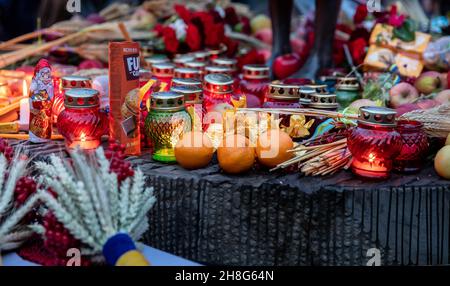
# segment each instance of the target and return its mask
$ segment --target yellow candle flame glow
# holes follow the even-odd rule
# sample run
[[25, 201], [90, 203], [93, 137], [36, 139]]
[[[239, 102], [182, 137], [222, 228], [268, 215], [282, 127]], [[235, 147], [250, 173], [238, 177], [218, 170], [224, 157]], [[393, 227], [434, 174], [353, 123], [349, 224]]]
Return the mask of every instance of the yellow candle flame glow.
[[28, 97], [28, 89], [26, 80], [24, 78], [23, 83], [22, 89], [23, 95], [23, 97]]
[[81, 143], [82, 142], [86, 142], [86, 136], [84, 132], [82, 134], [81, 132], [80, 138]]
[[373, 153], [370, 153], [369, 156], [369, 163], [373, 163], [375, 161], [376, 157]]

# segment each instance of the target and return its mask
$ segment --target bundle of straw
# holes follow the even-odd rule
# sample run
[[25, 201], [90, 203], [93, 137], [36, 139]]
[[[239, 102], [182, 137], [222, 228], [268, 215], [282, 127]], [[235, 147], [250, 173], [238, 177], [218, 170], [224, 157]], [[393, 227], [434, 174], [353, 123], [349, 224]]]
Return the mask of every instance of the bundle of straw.
[[431, 137], [446, 138], [450, 132], [450, 104], [445, 104], [431, 109], [425, 110], [416, 110], [403, 114], [399, 119], [410, 120], [415, 120], [421, 122], [424, 126], [424, 130], [430, 138]]

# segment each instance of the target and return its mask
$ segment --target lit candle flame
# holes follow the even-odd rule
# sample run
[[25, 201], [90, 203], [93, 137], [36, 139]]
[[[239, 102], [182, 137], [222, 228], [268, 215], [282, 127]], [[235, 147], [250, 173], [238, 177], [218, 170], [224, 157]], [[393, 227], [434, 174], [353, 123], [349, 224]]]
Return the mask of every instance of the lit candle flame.
[[373, 153], [370, 153], [369, 156], [369, 160], [368, 158], [369, 162], [369, 163], [373, 163], [375, 161], [376, 157]]
[[23, 93], [23, 97], [28, 97], [28, 89], [26, 80], [24, 78], [23, 83], [22, 89]]
[[80, 138], [81, 143], [82, 142], [86, 142], [86, 136], [84, 132], [82, 134], [81, 132]]

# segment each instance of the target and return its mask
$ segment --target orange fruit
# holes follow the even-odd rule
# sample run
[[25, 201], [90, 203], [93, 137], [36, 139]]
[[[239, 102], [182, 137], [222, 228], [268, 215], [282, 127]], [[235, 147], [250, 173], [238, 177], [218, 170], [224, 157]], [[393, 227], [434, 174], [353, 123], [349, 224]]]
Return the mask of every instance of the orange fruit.
[[275, 129], [266, 131], [260, 135], [257, 141], [256, 150], [257, 157], [259, 162], [263, 165], [268, 167], [273, 168], [282, 163], [292, 158], [295, 155], [291, 152], [286, 152], [294, 148], [294, 144], [291, 138], [288, 134], [283, 131]]
[[255, 158], [255, 152], [254, 147], [250, 147], [250, 141], [244, 136], [239, 134], [235, 135], [229, 135], [223, 140], [221, 144], [217, 150], [217, 155], [220, 167], [227, 173], [233, 174], [237, 174], [245, 172], [251, 169], [254, 164]]
[[450, 180], [450, 146], [448, 145], [440, 149], [436, 155], [434, 162], [434, 166], [437, 173], [442, 177], [448, 180]]
[[201, 132], [188, 132], [183, 135], [182, 140], [179, 140], [174, 149], [175, 156], [177, 161], [183, 168], [191, 170], [200, 168], [204, 167], [208, 165], [212, 159], [214, 153], [214, 149], [211, 141], [206, 135]]

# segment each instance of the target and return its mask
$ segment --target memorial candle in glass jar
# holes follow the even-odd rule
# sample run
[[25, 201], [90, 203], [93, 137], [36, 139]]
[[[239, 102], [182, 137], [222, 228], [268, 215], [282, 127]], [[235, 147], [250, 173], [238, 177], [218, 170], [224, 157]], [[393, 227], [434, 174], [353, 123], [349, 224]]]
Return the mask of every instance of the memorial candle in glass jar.
[[56, 90], [53, 103], [52, 110], [52, 114], [55, 124], [57, 121], [57, 119], [60, 113], [64, 110], [65, 106], [64, 104], [65, 92], [71, 89], [76, 88], [92, 88], [92, 83], [90, 78], [82, 76], [65, 76], [60, 79], [59, 87], [54, 90]]
[[399, 172], [404, 173], [411, 173], [419, 171], [423, 167], [425, 158], [427, 156], [429, 145], [427, 136], [423, 130], [423, 125], [421, 122], [412, 120], [401, 120], [397, 122], [397, 131], [400, 133], [403, 143], [401, 151], [399, 155], [394, 162], [394, 169]]
[[246, 96], [247, 100], [247, 107], [252, 108], [257, 107], [261, 107], [264, 101], [267, 90], [270, 83], [269, 72], [268, 66], [262, 65], [255, 65], [244, 65], [243, 70], [243, 74], [242, 79], [240, 82], [240, 93]]
[[393, 167], [393, 163], [396, 158], [401, 152], [403, 143], [401, 135], [396, 130], [396, 123], [395, 121], [396, 111], [388, 108], [378, 107], [361, 107], [359, 113], [358, 126], [352, 129], [347, 140], [348, 147], [353, 157], [352, 162], [352, 169], [353, 173], [362, 177], [377, 179], [384, 179], [388, 178]]
[[192, 125], [192, 131], [199, 131], [206, 130], [209, 125], [202, 123], [207, 122], [203, 120], [206, 114], [206, 110], [203, 106], [203, 91], [201, 88], [194, 86], [176, 86], [171, 88], [171, 91], [180, 94], [184, 95], [185, 101], [185, 106], [186, 110], [191, 117]]
[[337, 101], [342, 109], [346, 108], [354, 101], [361, 98], [359, 90], [359, 84], [356, 77], [342, 77], [338, 78], [335, 90], [336, 98], [337, 96]]
[[185, 67], [185, 64], [188, 62], [196, 61], [194, 56], [184, 55], [176, 55], [174, 59], [173, 58], [173, 62], [176, 66], [177, 67]]
[[[298, 90], [299, 90], [298, 86], [282, 84], [278, 83], [271, 83], [268, 88], [266, 95], [265, 101], [263, 105], [264, 108], [291, 109], [297, 109], [301, 108], [299, 101], [299, 95]], [[290, 121], [290, 116], [284, 115], [280, 115], [281, 120], [282, 118], [281, 124], [289, 127]]]
[[186, 79], [187, 78], [200, 79], [202, 76], [202, 74], [200, 70], [198, 69], [183, 67], [185, 68], [175, 68], [174, 74], [174, 78]]
[[152, 67], [152, 79], [159, 81], [160, 83], [164, 83], [167, 85], [164, 91], [168, 91], [170, 89], [172, 78], [173, 80], [175, 66], [173, 64], [169, 63], [162, 63], [158, 64], [154, 64]]
[[65, 139], [66, 145], [69, 148], [94, 149], [98, 147], [107, 122], [103, 122], [99, 109], [99, 92], [93, 89], [80, 89], [76, 88], [65, 91], [65, 100], [64, 102], [65, 108], [58, 116], [57, 126], [60, 133]]
[[232, 77], [228, 75], [222, 74], [208, 74], [204, 79], [203, 87], [204, 99], [204, 105], [207, 112], [216, 111], [220, 111], [227, 108], [221, 108], [224, 107], [231, 107], [231, 99], [233, 95], [233, 86], [234, 82]]
[[189, 115], [185, 110], [185, 101], [183, 95], [172, 92], [158, 92], [152, 94], [150, 107], [150, 111], [146, 119], [145, 126], [146, 135], [151, 139], [154, 147], [153, 152], [153, 159], [159, 161], [168, 163], [171, 162], [176, 162], [174, 151], [175, 146], [184, 133], [191, 131], [191, 119]]
[[202, 88], [202, 83], [200, 80], [192, 78], [174, 78], [172, 81], [172, 87], [181, 86], [195, 86], [197, 87]]

